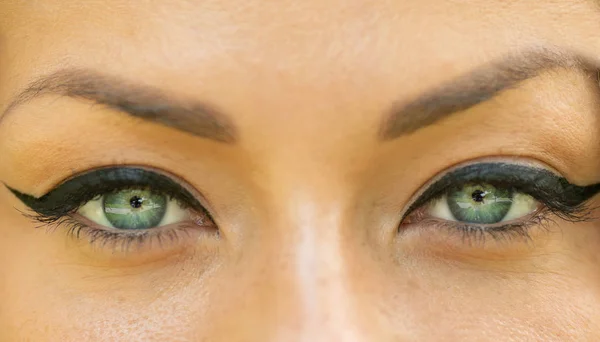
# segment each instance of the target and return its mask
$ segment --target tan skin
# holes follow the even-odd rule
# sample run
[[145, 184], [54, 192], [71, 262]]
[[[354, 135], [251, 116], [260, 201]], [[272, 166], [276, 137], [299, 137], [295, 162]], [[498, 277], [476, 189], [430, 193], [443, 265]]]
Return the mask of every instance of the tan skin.
[[235, 126], [237, 138], [233, 143], [220, 142], [138, 118], [83, 100], [49, 93], [22, 103], [0, 120], [0, 182], [38, 198], [74, 175], [106, 166], [142, 166], [182, 180], [202, 201], [216, 222], [216, 231], [196, 229], [176, 241], [140, 245], [124, 250], [69, 236], [65, 227], [45, 228], [18, 212], [28, 210], [6, 187], [0, 189], [0, 341], [583, 341], [600, 340], [600, 225], [597, 221], [569, 222], [556, 217], [542, 229], [533, 226], [529, 238], [467, 242], [458, 234], [420, 224], [398, 229], [409, 204], [430, 181], [452, 167], [479, 160], [499, 160], [540, 165], [583, 187], [600, 181], [600, 93], [593, 69], [567, 65], [547, 69], [491, 99], [395, 139], [381, 139], [381, 128], [394, 105], [406, 104], [440, 86], [508, 56], [546, 49], [576, 56], [590, 65], [600, 66], [600, 9], [592, 0], [518, 1], [292, 1], [89, 1], [1, 1], [0, 10], [0, 114], [33, 80], [68, 68], [117, 77], [128, 85], [151, 87], [172, 99], [205, 103], [217, 109]]

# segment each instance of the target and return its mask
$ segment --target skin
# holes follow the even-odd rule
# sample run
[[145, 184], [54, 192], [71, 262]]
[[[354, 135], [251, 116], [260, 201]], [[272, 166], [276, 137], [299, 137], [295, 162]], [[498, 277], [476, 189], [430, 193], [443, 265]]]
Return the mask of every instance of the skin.
[[18, 212], [27, 209], [5, 187], [0, 187], [0, 337], [1, 341], [594, 341], [600, 339], [600, 263], [596, 250], [600, 240], [600, 224], [596, 221], [572, 223], [558, 219], [547, 229], [533, 230], [531, 243], [521, 240], [467, 244], [457, 235], [425, 227], [399, 235], [397, 231], [402, 213], [427, 182], [455, 164], [494, 157], [543, 165], [581, 186], [600, 182], [600, 94], [595, 74], [569, 67], [550, 69], [486, 102], [397, 139], [383, 141], [377, 134], [393, 103], [408, 103], [424, 92], [508, 54], [537, 47], [551, 47], [584, 56], [591, 64], [600, 65], [600, 8], [592, 0], [452, 1], [431, 0], [409, 1], [203, 1], [17, 1], [0, 2], [0, 113], [4, 112], [15, 95], [36, 78], [63, 68], [83, 68], [113, 75], [132, 83], [152, 86], [173, 97], [201, 101], [218, 107], [236, 126], [240, 139], [234, 144], [224, 144], [128, 116], [118, 111], [63, 96], [42, 96], [20, 106], [0, 121], [0, 181], [22, 192], [39, 197], [73, 175], [101, 166], [140, 165], [178, 176], [204, 196], [219, 227], [220, 238], [206, 235], [168, 244], [123, 251], [97, 246], [67, 236], [64, 229], [43, 229]]

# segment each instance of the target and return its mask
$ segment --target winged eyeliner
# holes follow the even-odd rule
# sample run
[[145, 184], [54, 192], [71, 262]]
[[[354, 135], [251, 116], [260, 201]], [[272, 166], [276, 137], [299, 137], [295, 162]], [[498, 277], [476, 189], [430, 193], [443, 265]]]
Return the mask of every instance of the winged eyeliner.
[[97, 196], [130, 188], [148, 188], [172, 197], [195, 209], [202, 209], [202, 206], [196, 198], [181, 185], [169, 177], [141, 168], [119, 167], [98, 169], [70, 179], [55, 188], [42, 197], [38, 198], [20, 192], [7, 186], [12, 193], [27, 206], [35, 212], [43, 216], [58, 218], [69, 214], [76, 210], [83, 204], [96, 198]]
[[[491, 162], [473, 164], [448, 172], [430, 186], [413, 202], [405, 213], [405, 217], [418, 208], [456, 186], [471, 182], [485, 182], [517, 189], [530, 195], [556, 212], [568, 215], [577, 212], [584, 203], [600, 192], [600, 183], [587, 186], [577, 186], [548, 170], [517, 164]], [[180, 184], [168, 177], [142, 168], [120, 167], [93, 170], [68, 180], [39, 198], [21, 192], [6, 186], [14, 195], [33, 211], [43, 216], [57, 218], [67, 215], [78, 209], [81, 205], [101, 195], [129, 188], [150, 188], [155, 191], [163, 193], [179, 200], [194, 209], [203, 210], [202, 206], [196, 198]]]
[[517, 164], [491, 162], [468, 165], [449, 172], [431, 185], [412, 203], [406, 212], [405, 217], [413, 211], [429, 201], [442, 195], [447, 191], [459, 185], [471, 182], [485, 182], [500, 186], [511, 187], [528, 194], [541, 202], [557, 213], [561, 213], [567, 216], [578, 211], [584, 203], [600, 192], [600, 183], [587, 186], [579, 186], [572, 184], [564, 178], [559, 176], [548, 170], [540, 168]]

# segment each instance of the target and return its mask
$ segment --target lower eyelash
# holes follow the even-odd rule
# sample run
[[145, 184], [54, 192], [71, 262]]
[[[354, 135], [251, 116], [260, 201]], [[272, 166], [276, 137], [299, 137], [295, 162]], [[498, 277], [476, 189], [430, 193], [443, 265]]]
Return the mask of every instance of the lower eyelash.
[[158, 247], [164, 247], [165, 243], [175, 244], [182, 238], [189, 237], [190, 229], [198, 228], [185, 223], [172, 228], [160, 229], [162, 228], [156, 228], [134, 232], [115, 232], [103, 229], [94, 228], [76, 219], [72, 213], [61, 217], [57, 217], [47, 216], [36, 213], [30, 214], [24, 213], [22, 214], [40, 224], [35, 228], [44, 228], [48, 232], [54, 232], [58, 229], [64, 230], [68, 237], [78, 239], [86, 239], [92, 246], [102, 248], [109, 248], [115, 251], [126, 252], [132, 249], [137, 250], [157, 242]]
[[437, 221], [432, 223], [437, 229], [444, 229], [453, 234], [457, 233], [461, 234], [461, 239], [464, 244], [468, 246], [479, 245], [484, 245], [490, 238], [494, 241], [503, 243], [514, 242], [517, 240], [527, 243], [533, 242], [530, 233], [533, 228], [547, 230], [550, 224], [554, 223], [550, 215], [546, 213], [533, 216], [526, 221], [493, 227], [487, 227], [460, 223], [449, 221]]
[[551, 226], [557, 224], [557, 219], [572, 223], [593, 221], [595, 218], [591, 215], [595, 208], [589, 207], [586, 203], [568, 210], [558, 210], [545, 206], [535, 212], [527, 217], [516, 222], [511, 222], [500, 225], [490, 226], [478, 225], [425, 217], [417, 217], [406, 224], [428, 225], [436, 229], [443, 229], [451, 234], [461, 234], [461, 240], [466, 246], [483, 245], [487, 242], [489, 238], [497, 242], [511, 242], [517, 240], [530, 244], [533, 240], [530, 233], [533, 229], [541, 229], [548, 232]]

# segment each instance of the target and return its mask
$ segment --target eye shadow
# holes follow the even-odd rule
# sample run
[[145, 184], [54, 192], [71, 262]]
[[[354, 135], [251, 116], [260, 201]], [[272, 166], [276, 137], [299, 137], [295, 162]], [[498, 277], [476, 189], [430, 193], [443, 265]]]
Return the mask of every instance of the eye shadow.
[[168, 177], [146, 169], [138, 168], [118, 167], [120, 168], [106, 168], [94, 170], [72, 178], [59, 185], [43, 196], [38, 198], [18, 191], [10, 187], [6, 186], [20, 201], [33, 211], [46, 216], [58, 217], [66, 215], [78, 209], [81, 205], [102, 195], [116, 192], [127, 189], [149, 189], [175, 198], [195, 209], [203, 208], [197, 199], [180, 184]]
[[480, 163], [469, 165], [452, 171], [446, 174], [430, 186], [414, 201], [406, 212], [405, 216], [428, 202], [442, 195], [451, 189], [467, 183], [487, 183], [497, 186], [508, 187], [527, 194], [542, 202], [552, 209], [567, 213], [573, 212], [587, 201], [600, 192], [600, 183], [582, 187], [572, 184], [565, 179], [548, 170], [516, 164], [504, 163]]

